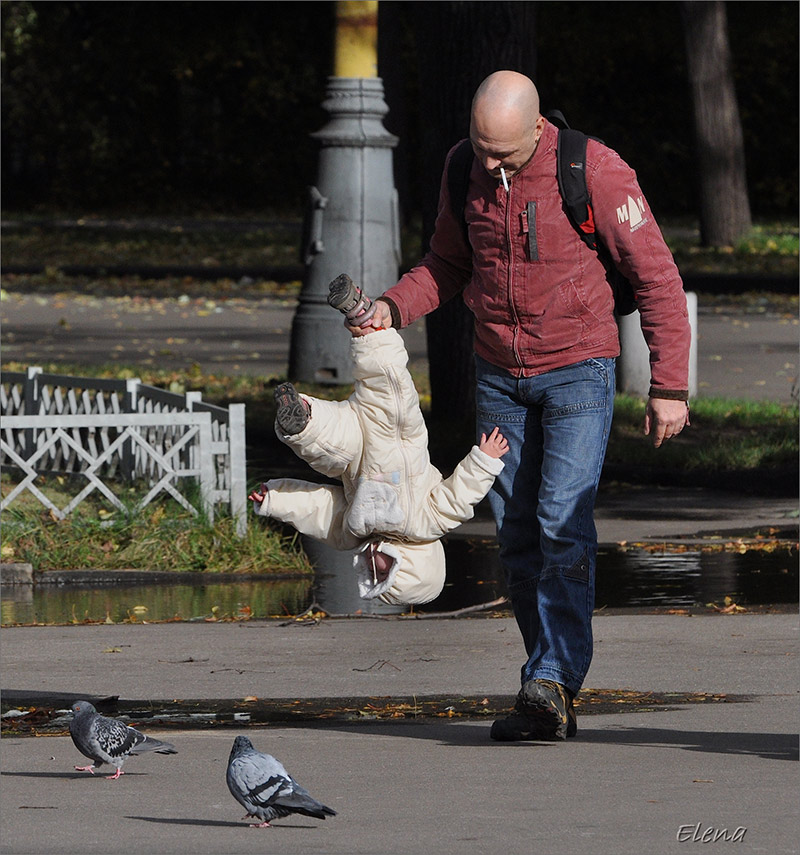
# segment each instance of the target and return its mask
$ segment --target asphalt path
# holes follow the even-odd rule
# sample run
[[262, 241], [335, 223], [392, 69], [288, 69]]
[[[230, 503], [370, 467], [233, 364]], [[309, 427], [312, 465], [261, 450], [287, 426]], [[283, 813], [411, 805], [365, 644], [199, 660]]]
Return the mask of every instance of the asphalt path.
[[[0, 309], [3, 360], [35, 365], [54, 362], [79, 366], [104, 364], [185, 370], [197, 365], [203, 374], [285, 377], [287, 371], [292, 322], [297, 304], [294, 299], [223, 299], [185, 296], [173, 298], [117, 297], [65, 294], [24, 294], [4, 291]], [[698, 313], [698, 395], [789, 402], [797, 389], [798, 363], [798, 317], [775, 313], [746, 313], [737, 309], [700, 309]], [[427, 354], [423, 322], [416, 322], [404, 332], [412, 367], [424, 370]], [[331, 335], [346, 334], [337, 318], [332, 318]]]
[[[514, 618], [464, 620], [275, 622], [45, 627], [3, 629], [2, 664], [4, 693], [11, 689], [147, 699], [139, 708], [159, 710], [159, 699], [227, 697], [242, 716], [238, 723], [199, 718], [195, 727], [168, 727], [141, 718], [143, 731], [176, 744], [177, 756], [145, 755], [130, 758], [119, 781], [73, 770], [84, 761], [66, 735], [35, 738], [3, 734], [1, 850], [8, 855], [126, 855], [131, 852], [233, 855], [251, 851], [300, 855], [425, 855], [429, 853], [628, 855], [711, 852], [798, 853], [797, 615], [662, 616], [626, 614], [594, 620], [596, 653], [585, 685], [607, 691], [610, 702], [593, 713], [590, 689], [579, 712], [579, 736], [564, 743], [495, 743], [487, 736], [492, 715], [414, 717], [413, 707], [431, 690], [451, 696], [454, 707], [467, 694], [479, 706], [514, 688], [521, 650]], [[265, 829], [249, 828], [225, 784], [225, 768], [233, 737], [244, 732], [259, 750], [276, 755], [305, 788], [339, 813], [325, 821], [290, 816]], [[348, 721], [332, 716], [309, 723], [248, 724], [247, 710], [278, 698], [324, 698], [330, 707], [349, 706], [353, 694], [360, 698]], [[406, 706], [380, 721], [374, 711], [388, 699]]]

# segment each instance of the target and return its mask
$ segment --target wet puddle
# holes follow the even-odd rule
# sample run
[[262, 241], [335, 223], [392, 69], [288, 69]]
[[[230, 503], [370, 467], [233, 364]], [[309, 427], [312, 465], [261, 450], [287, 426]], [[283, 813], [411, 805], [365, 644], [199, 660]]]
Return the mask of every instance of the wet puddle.
[[[109, 584], [98, 587], [64, 585], [4, 586], [0, 606], [2, 624], [65, 623], [85, 621], [147, 621], [263, 618], [301, 613], [314, 602], [331, 614], [369, 613], [384, 614], [403, 612], [403, 608], [364, 603], [356, 595], [349, 555], [311, 548], [308, 553], [318, 569], [313, 579], [280, 581], [253, 579], [206, 584]], [[656, 552], [642, 549], [601, 550], [598, 556], [596, 608], [689, 607], [711, 603], [724, 606], [726, 597], [740, 606], [791, 604], [798, 603], [798, 555], [796, 547], [769, 550]], [[446, 612], [490, 602], [506, 594], [499, 567], [497, 550], [490, 541], [454, 539], [447, 542], [448, 580], [440, 597], [419, 611]]]
[[[798, 602], [798, 553], [796, 548], [782, 548], [770, 552], [760, 549], [743, 552], [653, 552], [643, 549], [615, 550], [601, 549], [598, 554], [596, 576], [596, 608], [687, 607], [712, 603], [723, 605], [726, 596], [741, 605], [793, 604]], [[452, 541], [448, 546], [448, 581], [442, 594], [432, 605], [441, 611], [461, 608], [472, 603], [487, 602], [506, 593], [499, 566], [497, 548], [476, 548], [472, 541]]]
[[297, 614], [308, 607], [313, 580], [267, 581], [258, 580], [205, 584], [152, 584], [87, 586], [83, 584], [71, 585], [3, 586], [0, 608], [2, 624], [63, 623], [106, 620], [110, 622], [137, 621], [193, 620], [260, 617]]

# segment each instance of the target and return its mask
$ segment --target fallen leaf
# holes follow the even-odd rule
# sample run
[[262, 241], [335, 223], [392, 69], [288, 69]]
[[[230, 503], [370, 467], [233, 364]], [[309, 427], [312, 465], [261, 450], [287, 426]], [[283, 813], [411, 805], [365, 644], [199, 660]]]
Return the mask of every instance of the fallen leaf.
[[720, 609], [720, 613], [725, 614], [731, 614], [744, 613], [747, 611], [746, 608], [740, 606], [732, 602], [731, 604], [722, 609]]
[[722, 608], [715, 603], [707, 603], [706, 607], [715, 611], [721, 614], [735, 614], [744, 613], [748, 610], [746, 608], [738, 605], [731, 600], [730, 597], [726, 597], [724, 601], [728, 604]]

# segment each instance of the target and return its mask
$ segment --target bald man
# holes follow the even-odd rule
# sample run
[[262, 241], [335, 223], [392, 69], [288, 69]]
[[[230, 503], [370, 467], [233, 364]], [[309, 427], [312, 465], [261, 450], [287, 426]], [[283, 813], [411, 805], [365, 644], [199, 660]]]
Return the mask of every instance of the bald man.
[[[488, 76], [476, 90], [471, 109], [470, 138], [474, 154], [464, 212], [468, 237], [451, 205], [445, 168], [440, 191], [439, 212], [428, 255], [351, 324], [355, 335], [374, 326], [404, 327], [459, 294], [475, 316], [477, 434], [496, 424], [510, 441], [506, 467], [488, 495], [497, 524], [501, 564], [527, 656], [521, 670], [521, 686], [513, 713], [493, 723], [490, 736], [498, 741], [566, 739], [578, 732], [573, 702], [591, 663], [597, 537], [593, 519], [595, 499], [612, 419], [619, 337], [607, 272], [597, 253], [587, 247], [567, 217], [557, 183], [557, 128], [541, 116], [537, 89], [529, 77], [507, 69]], [[688, 425], [688, 362], [690, 331], [682, 280], [633, 171], [612, 149], [591, 138], [587, 144], [585, 171], [597, 235], [615, 265], [633, 285], [650, 354], [651, 384], [643, 429], [657, 447]]]

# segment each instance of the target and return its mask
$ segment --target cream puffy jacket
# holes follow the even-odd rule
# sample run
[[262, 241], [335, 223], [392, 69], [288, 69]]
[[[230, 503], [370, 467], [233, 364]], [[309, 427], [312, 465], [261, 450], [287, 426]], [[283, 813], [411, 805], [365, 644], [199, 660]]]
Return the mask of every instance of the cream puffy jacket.
[[[473, 516], [475, 506], [488, 492], [504, 464], [474, 446], [447, 479], [430, 463], [427, 446], [428, 436], [415, 388], [406, 367], [408, 358], [402, 338], [396, 330], [390, 328], [352, 339], [351, 348], [354, 370], [354, 393], [344, 402], [334, 402], [303, 396], [311, 408], [311, 417], [303, 432], [286, 437], [276, 428], [279, 438], [319, 473], [341, 481], [341, 485], [315, 484], [295, 479], [267, 480], [268, 494], [264, 502], [256, 506], [256, 512], [291, 524], [299, 531], [341, 550], [359, 550], [354, 559], [362, 598], [378, 597], [389, 603], [419, 603], [431, 601], [440, 593], [445, 581], [445, 557], [439, 538]], [[370, 541], [389, 545], [381, 550], [395, 559], [387, 581], [377, 582], [363, 560], [363, 550]]]

